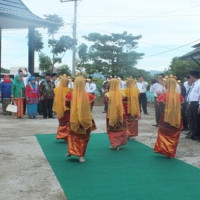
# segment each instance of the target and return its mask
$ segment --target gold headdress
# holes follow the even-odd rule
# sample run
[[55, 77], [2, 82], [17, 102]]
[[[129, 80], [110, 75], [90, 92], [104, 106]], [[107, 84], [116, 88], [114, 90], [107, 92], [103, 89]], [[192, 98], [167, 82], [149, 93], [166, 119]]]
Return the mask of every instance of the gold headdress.
[[79, 76], [85, 77], [86, 78], [87, 77], [87, 73], [86, 72], [78, 71], [76, 73], [76, 77]]

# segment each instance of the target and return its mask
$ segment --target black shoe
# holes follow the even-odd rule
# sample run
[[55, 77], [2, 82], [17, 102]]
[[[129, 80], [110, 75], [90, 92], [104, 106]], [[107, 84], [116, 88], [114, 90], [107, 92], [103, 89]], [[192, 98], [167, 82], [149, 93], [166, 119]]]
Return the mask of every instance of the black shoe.
[[159, 125], [157, 124], [155, 124], [151, 126], [159, 127]]
[[49, 116], [51, 117], [47, 117], [50, 118], [55, 118], [53, 116]]
[[46, 115], [45, 117], [42, 118], [47, 119]]
[[188, 135], [184, 138], [189, 139], [191, 139], [191, 137], [192, 136]]
[[144, 113], [145, 115], [149, 115], [149, 113]]
[[199, 136], [195, 136], [191, 139], [193, 140], [197, 140], [196, 141], [200, 140], [200, 137]]
[[188, 135], [184, 138], [188, 139], [192, 139], [193, 137], [192, 132], [190, 131], [186, 134]]

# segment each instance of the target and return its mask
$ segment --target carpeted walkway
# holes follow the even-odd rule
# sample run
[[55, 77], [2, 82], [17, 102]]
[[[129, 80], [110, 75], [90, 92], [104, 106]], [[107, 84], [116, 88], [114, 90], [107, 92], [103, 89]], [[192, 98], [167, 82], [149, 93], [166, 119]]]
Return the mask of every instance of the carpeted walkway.
[[136, 141], [129, 141], [127, 146], [122, 147], [119, 151], [109, 150], [109, 141], [106, 134], [92, 134], [89, 143], [86, 155], [86, 163], [78, 163], [78, 159], [75, 157], [69, 158], [65, 156], [67, 152], [65, 142], [55, 140], [55, 134], [50, 134], [48, 135], [36, 135], [41, 147], [64, 191], [68, 199], [69, 200], [200, 200], [200, 170], [194, 167], [176, 159], [172, 160], [158, 154], [155, 154], [152, 149]]

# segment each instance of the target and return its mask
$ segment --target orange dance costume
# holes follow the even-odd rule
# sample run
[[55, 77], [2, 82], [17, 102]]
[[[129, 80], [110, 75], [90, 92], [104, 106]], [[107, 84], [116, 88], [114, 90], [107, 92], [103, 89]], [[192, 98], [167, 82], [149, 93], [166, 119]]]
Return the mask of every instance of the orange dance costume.
[[112, 148], [114, 149], [118, 149], [118, 147], [126, 144], [127, 143], [126, 132], [126, 119], [125, 121], [126, 116], [124, 112], [124, 110], [122, 100], [125, 96], [124, 92], [121, 92], [119, 86], [119, 80], [117, 79], [111, 79], [110, 84], [110, 90], [107, 94], [106, 92], [106, 96], [108, 103], [108, 109], [106, 122], [107, 126], [107, 132], [110, 142]]
[[139, 92], [138, 88], [135, 87], [136, 81], [133, 79], [128, 79], [127, 82], [127, 88], [123, 90], [125, 94], [126, 97], [123, 100], [124, 108], [126, 116], [126, 126], [127, 126], [126, 130], [126, 134], [128, 138], [132, 138], [133, 137], [138, 136], [138, 121], [141, 117], [139, 103]]
[[176, 90], [176, 83], [175, 79], [171, 78], [167, 80], [166, 84], [167, 92], [162, 95], [158, 97], [157, 101], [158, 101], [161, 112], [160, 121], [158, 130], [158, 134], [156, 142], [154, 149], [155, 152], [158, 153], [162, 154], [170, 158], [174, 158], [175, 156], [177, 147], [179, 140], [181, 125], [181, 103], [185, 102], [184, 101], [184, 99]]
[[75, 80], [73, 92], [66, 95], [67, 106], [68, 104], [70, 108], [70, 119], [69, 134], [67, 139], [68, 147], [68, 155], [74, 155], [80, 157], [84, 157], [90, 137], [90, 133], [97, 128], [91, 114], [91, 104], [94, 100], [95, 96], [91, 94], [86, 92], [85, 87], [85, 82], [84, 78], [79, 76]]
[[70, 116], [69, 107], [70, 106], [66, 105], [65, 96], [72, 90], [66, 86], [68, 86], [68, 82], [67, 77], [62, 77], [61, 79], [58, 87], [54, 89], [54, 93], [55, 95], [54, 97], [53, 110], [56, 114], [58, 118], [59, 125], [57, 130], [56, 139], [62, 139], [67, 140], [67, 139], [69, 132], [69, 122]]

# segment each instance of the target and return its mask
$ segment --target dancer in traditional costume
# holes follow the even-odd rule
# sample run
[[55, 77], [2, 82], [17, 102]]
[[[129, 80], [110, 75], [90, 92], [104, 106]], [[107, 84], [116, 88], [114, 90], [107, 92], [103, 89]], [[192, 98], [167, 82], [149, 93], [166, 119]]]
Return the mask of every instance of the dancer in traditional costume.
[[158, 131], [158, 135], [156, 143], [154, 148], [154, 152], [162, 154], [170, 158], [174, 158], [179, 140], [181, 123], [181, 105], [184, 101], [183, 97], [177, 92], [177, 84], [175, 79], [171, 78], [169, 78], [166, 83], [166, 86], [167, 92], [158, 97], [157, 100], [159, 104], [161, 111], [160, 121]]
[[22, 118], [24, 116], [23, 103], [25, 96], [25, 86], [23, 80], [23, 79], [20, 75], [16, 75], [12, 84], [11, 91], [11, 97], [17, 107], [17, 113], [15, 113], [15, 118]]
[[122, 99], [126, 97], [125, 96], [124, 92], [120, 91], [120, 87], [119, 80], [115, 78], [112, 78], [110, 82], [110, 90], [107, 94], [106, 92], [106, 96], [108, 103], [108, 107], [107, 118], [106, 123], [107, 121], [107, 133], [111, 144], [111, 148], [114, 149], [119, 149], [119, 146], [124, 145], [127, 143], [126, 132], [126, 125], [125, 116]]
[[65, 96], [69, 93], [70, 93], [71, 89], [69, 88], [68, 87], [68, 82], [67, 77], [63, 77], [65, 76], [61, 77], [60, 82], [58, 87], [54, 88], [54, 95], [53, 110], [56, 114], [58, 118], [59, 125], [57, 130], [56, 139], [62, 139], [67, 140], [67, 138], [69, 131], [69, 122], [70, 116], [69, 107], [66, 106]]
[[127, 88], [123, 90], [125, 94], [126, 97], [123, 100], [125, 113], [126, 115], [126, 126], [127, 124], [126, 134], [128, 139], [134, 139], [135, 136], [138, 136], [138, 120], [139, 120], [141, 116], [140, 112], [139, 97], [139, 93], [140, 93], [138, 88], [136, 88], [136, 81], [133, 79], [128, 79], [127, 82]]
[[77, 77], [76, 77], [74, 85], [73, 92], [66, 95], [67, 106], [70, 107], [70, 125], [69, 134], [67, 139], [68, 145], [68, 156], [74, 155], [79, 157], [79, 162], [84, 162], [85, 160], [84, 158], [88, 142], [90, 137], [90, 133], [97, 128], [96, 127], [96, 126], [91, 113], [91, 102], [94, 101], [95, 96], [91, 94], [86, 92], [85, 87], [85, 80], [83, 77], [79, 76]]

